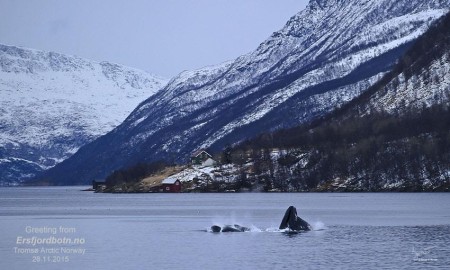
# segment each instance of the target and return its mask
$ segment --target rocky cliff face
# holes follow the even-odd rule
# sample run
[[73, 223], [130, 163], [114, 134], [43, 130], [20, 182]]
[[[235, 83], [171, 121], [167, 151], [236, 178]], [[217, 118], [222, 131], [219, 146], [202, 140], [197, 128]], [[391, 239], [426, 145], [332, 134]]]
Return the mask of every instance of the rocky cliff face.
[[108, 132], [121, 123], [138, 104], [164, 86], [165, 80], [142, 71], [107, 62], [99, 63], [76, 57], [50, 52], [0, 45], [0, 184], [16, 183], [34, 176], [38, 172], [50, 168], [75, 153], [79, 147]]
[[[209, 147], [217, 149], [263, 132], [292, 126], [311, 121], [332, 111], [363, 92], [390, 70], [395, 62], [417, 37], [426, 31], [432, 22], [446, 13], [450, 5], [450, 1], [386, 0], [311, 0], [307, 8], [291, 18], [283, 29], [274, 33], [253, 52], [221, 65], [183, 73], [172, 79], [164, 89], [140, 104], [122, 124], [111, 132], [83, 148], [70, 159], [44, 174], [42, 178], [58, 183], [86, 183], [95, 178], [102, 178], [113, 170], [136, 163], [162, 159], [184, 161], [194, 149]], [[67, 177], [66, 171], [71, 171], [72, 176]]]

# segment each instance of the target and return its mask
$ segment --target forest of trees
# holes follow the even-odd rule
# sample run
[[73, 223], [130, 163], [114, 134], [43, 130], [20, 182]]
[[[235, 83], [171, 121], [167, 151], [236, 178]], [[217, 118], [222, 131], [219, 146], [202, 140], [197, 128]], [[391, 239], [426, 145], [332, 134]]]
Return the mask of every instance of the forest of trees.
[[[383, 185], [389, 182], [403, 182], [402, 187], [396, 187], [396, 190], [419, 191], [427, 187], [425, 181], [436, 181], [427, 184], [435, 187], [445, 183], [450, 183], [450, 112], [447, 106], [435, 106], [417, 111], [411, 111], [399, 116], [377, 113], [362, 117], [354, 117], [339, 121], [329, 121], [313, 129], [306, 126], [264, 134], [253, 140], [246, 141], [231, 151], [230, 156], [242, 156], [242, 153], [251, 153], [251, 159], [254, 164], [254, 181], [267, 184], [269, 178], [272, 182], [272, 187], [284, 191], [293, 190], [297, 191], [308, 190], [315, 190], [319, 184], [324, 185], [336, 179], [345, 179], [355, 181], [349, 184], [351, 190], [375, 191], [384, 189]], [[272, 148], [285, 149], [274, 162], [269, 153]], [[238, 164], [243, 161], [231, 161]]]
[[137, 183], [144, 178], [157, 172], [161, 171], [169, 165], [169, 164], [163, 161], [158, 161], [160, 162], [155, 162], [147, 164], [143, 163], [138, 164], [134, 166], [124, 169], [114, 171], [113, 173], [108, 176], [105, 180], [107, 188], [112, 188], [117, 185], [124, 183], [131, 184]]

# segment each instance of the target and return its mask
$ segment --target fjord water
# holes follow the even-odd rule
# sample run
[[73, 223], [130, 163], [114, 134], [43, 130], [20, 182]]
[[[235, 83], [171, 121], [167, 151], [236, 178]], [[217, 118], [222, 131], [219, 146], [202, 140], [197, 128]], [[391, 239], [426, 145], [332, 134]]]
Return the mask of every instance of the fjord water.
[[[279, 193], [275, 194], [257, 193], [225, 194], [95, 194], [91, 192], [82, 192], [80, 187], [0, 188], [0, 269], [298, 269], [421, 269], [426, 268], [447, 269], [450, 265], [450, 193]], [[299, 215], [313, 225], [314, 231], [292, 235], [280, 232], [276, 229], [289, 205], [296, 205]], [[206, 230], [213, 224], [235, 224], [252, 227], [252, 231], [243, 233], [211, 233]], [[85, 240], [74, 244], [31, 244], [23, 242], [23, 238], [48, 238], [52, 236]], [[39, 248], [38, 254], [22, 253], [33, 248]], [[82, 249], [85, 253], [74, 253]]]

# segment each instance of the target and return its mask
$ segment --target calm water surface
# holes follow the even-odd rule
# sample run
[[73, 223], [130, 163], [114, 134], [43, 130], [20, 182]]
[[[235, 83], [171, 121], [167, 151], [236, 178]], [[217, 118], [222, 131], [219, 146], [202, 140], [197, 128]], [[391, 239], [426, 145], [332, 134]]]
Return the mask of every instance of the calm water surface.
[[[81, 192], [79, 187], [59, 187], [55, 188], [0, 188], [0, 269], [425, 269], [450, 269], [450, 194], [410, 193], [361, 193], [343, 194], [339, 193], [253, 194], [95, 194], [91, 192]], [[276, 230], [286, 210], [289, 205], [295, 205], [300, 216], [313, 225], [314, 231], [288, 236]], [[252, 227], [252, 232], [240, 233], [213, 233], [205, 231], [213, 224], [236, 224]], [[64, 240], [73, 242], [51, 243]]]

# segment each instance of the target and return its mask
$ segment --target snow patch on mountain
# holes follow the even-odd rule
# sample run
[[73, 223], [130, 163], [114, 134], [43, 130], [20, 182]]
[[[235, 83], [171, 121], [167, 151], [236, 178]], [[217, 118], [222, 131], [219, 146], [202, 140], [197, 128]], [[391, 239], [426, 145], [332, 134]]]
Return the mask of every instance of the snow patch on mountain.
[[365, 107], [365, 114], [374, 111], [383, 111], [393, 113], [404, 112], [408, 108], [413, 108], [420, 109], [424, 107], [430, 107], [436, 104], [445, 104], [450, 105], [450, 51], [438, 59], [433, 60], [429, 67], [423, 69], [417, 74], [413, 74], [410, 78], [406, 78], [405, 74], [403, 73], [396, 77], [384, 87], [384, 91], [378, 91], [371, 99]]

